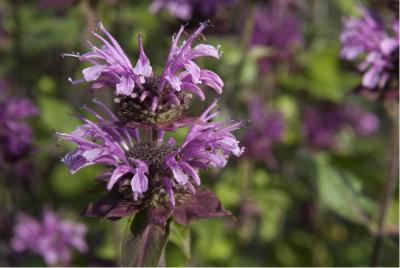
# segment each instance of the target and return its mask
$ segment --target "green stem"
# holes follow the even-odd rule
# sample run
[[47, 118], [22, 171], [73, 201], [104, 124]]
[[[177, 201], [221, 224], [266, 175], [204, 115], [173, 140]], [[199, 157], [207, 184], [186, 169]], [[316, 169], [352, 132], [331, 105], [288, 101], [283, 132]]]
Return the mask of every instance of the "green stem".
[[232, 90], [233, 94], [228, 95], [228, 101], [231, 103], [237, 103], [233, 101], [229, 101], [229, 96], [231, 96], [232, 100], [237, 96], [236, 94], [240, 88], [240, 79], [244, 64], [249, 52], [248, 46], [249, 46], [251, 36], [253, 32], [255, 16], [256, 7], [253, 5], [249, 7], [249, 13], [245, 22], [244, 28], [241, 36], [240, 45], [241, 50], [242, 54], [238, 63], [235, 67], [232, 73], [232, 79], [229, 81], [233, 81], [232, 86]]
[[[374, 243], [371, 257], [371, 261], [370, 265], [375, 267], [379, 265], [379, 257], [382, 245], [382, 241], [384, 237], [385, 233], [385, 223], [386, 215], [391, 205], [394, 193], [395, 193], [398, 177], [399, 159], [399, 155], [398, 148], [399, 150], [398, 129], [398, 114], [390, 114], [390, 109], [388, 113], [392, 120], [391, 140], [390, 149], [391, 150], [389, 162], [388, 173], [388, 178], [386, 182], [380, 206], [380, 212], [378, 220], [378, 226], [376, 231]], [[393, 108], [393, 107], [386, 107], [389, 109]], [[395, 107], [397, 109], [399, 107]]]

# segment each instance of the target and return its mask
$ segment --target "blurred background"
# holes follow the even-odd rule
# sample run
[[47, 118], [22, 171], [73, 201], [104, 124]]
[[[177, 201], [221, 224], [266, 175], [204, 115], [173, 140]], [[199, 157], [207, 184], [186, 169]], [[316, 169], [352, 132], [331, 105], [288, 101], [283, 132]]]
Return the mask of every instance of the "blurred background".
[[[163, 68], [173, 33], [183, 24], [187, 25], [186, 32], [190, 33], [200, 22], [210, 19], [213, 26], [203, 32], [208, 43], [221, 46], [223, 53], [221, 60], [203, 60], [199, 63], [218, 73], [226, 83], [219, 102], [225, 118], [248, 120], [245, 128], [238, 134], [247, 151], [241, 158], [232, 160], [226, 168], [201, 174], [204, 182], [214, 190], [225, 207], [233, 212], [236, 219], [201, 220], [188, 228], [174, 227], [165, 254], [167, 266], [368, 266], [372, 261], [379, 221], [383, 217], [382, 239], [378, 242], [380, 266], [399, 266], [399, 260], [398, 121], [398, 99], [366, 96], [357, 93], [362, 77], [353, 63], [340, 58], [340, 39], [344, 18], [359, 15], [358, 7], [362, 5], [377, 12], [387, 24], [397, 13], [396, 1], [327, 0], [271, 0], [267, 1], [221, 0], [185, 1], [151, 0], [0, 0], [0, 266], [44, 266], [52, 263], [52, 248], [36, 252], [19, 246], [17, 236], [40, 223], [46, 224], [49, 234], [61, 226], [75, 227], [76, 240], [62, 242], [73, 246], [59, 249], [65, 257], [64, 265], [81, 266], [118, 266], [119, 245], [127, 220], [113, 221], [82, 217], [80, 212], [99, 195], [92, 190], [94, 179], [102, 171], [92, 166], [72, 176], [60, 160], [71, 146], [57, 141], [53, 131], [72, 131], [78, 124], [78, 120], [70, 115], [80, 112], [82, 105], [89, 104], [94, 96], [83, 83], [75, 87], [68, 82], [68, 77], [79, 78], [84, 64], [71, 58], [61, 58], [62, 52], [89, 51], [87, 40], [94, 40], [91, 32], [99, 19], [119, 42], [133, 62], [137, 56], [136, 34], [143, 33], [146, 52], [157, 72]], [[111, 89], [96, 92], [96, 97], [111, 104], [113, 96]], [[385, 197], [390, 200], [387, 212], [383, 216], [381, 200]], [[194, 102], [197, 112], [206, 107], [207, 103]], [[388, 178], [395, 176], [396, 186], [387, 184]], [[34, 242], [46, 235], [37, 230]], [[24, 220], [32, 223], [24, 229], [20, 226]], [[384, 194], [388, 186], [395, 194]]]

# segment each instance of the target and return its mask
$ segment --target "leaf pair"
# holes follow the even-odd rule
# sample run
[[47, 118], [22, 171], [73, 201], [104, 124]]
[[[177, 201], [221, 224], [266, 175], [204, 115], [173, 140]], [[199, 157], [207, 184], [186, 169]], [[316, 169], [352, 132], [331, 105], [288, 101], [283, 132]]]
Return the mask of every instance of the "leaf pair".
[[173, 221], [181, 225], [187, 225], [199, 219], [221, 217], [233, 215], [223, 208], [220, 201], [210, 189], [199, 189], [195, 193], [187, 192], [183, 194], [178, 198], [175, 206], [173, 208], [169, 203], [163, 204], [154, 204], [150, 207], [120, 198], [119, 194], [111, 192], [94, 204], [90, 204], [84, 213], [87, 216], [101, 216], [113, 220], [118, 219], [124, 216], [134, 216], [133, 220], [129, 221], [128, 225], [129, 227], [125, 233], [122, 248], [122, 253], [121, 264], [124, 266], [158, 266], [162, 255], [163, 250], [168, 240], [170, 226], [170, 222]]

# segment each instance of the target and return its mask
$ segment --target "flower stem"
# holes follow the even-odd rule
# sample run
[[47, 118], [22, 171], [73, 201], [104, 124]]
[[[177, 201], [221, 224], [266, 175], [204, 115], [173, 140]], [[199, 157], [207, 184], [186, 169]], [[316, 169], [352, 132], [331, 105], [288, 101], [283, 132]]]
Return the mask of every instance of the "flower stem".
[[152, 143], [156, 145], [158, 143], [159, 137], [159, 131], [157, 129], [153, 128], [152, 128], [151, 132], [152, 136], [151, 134], [152, 138]]
[[383, 240], [385, 233], [384, 231], [386, 215], [390, 207], [394, 193], [396, 189], [396, 184], [398, 179], [399, 157], [398, 122], [398, 114], [391, 116], [390, 111], [388, 113], [392, 120], [391, 140], [390, 145], [391, 150], [389, 162], [388, 173], [388, 178], [386, 182], [383, 195], [380, 206], [380, 212], [378, 222], [378, 226], [376, 231], [374, 243], [371, 258], [370, 266], [376, 267], [379, 263], [379, 256]]

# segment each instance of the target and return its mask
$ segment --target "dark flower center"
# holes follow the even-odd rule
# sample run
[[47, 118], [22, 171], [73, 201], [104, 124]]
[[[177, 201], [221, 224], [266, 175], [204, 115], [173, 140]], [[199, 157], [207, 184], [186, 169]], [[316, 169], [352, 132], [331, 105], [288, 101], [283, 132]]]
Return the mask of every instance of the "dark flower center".
[[[146, 79], [143, 85], [143, 91], [136, 93], [138, 95], [132, 96], [119, 96], [115, 98], [115, 102], [117, 105], [117, 114], [121, 121], [126, 122], [141, 122], [153, 124], [169, 122], [182, 116], [188, 108], [189, 102], [191, 96], [182, 92], [176, 92], [166, 83], [163, 89], [159, 91], [159, 77], [153, 76]], [[166, 97], [169, 92], [173, 92], [181, 103], [178, 105], [171, 103]], [[157, 97], [158, 101], [155, 111], [151, 109], [153, 97]], [[142, 102], [140, 96], [145, 90], [148, 94]]]
[[177, 147], [167, 144], [157, 145], [149, 143], [140, 143], [136, 145], [127, 153], [128, 159], [132, 160], [137, 159], [141, 160], [146, 163], [149, 167], [149, 172], [154, 174], [157, 172], [161, 171], [162, 167], [165, 157], [175, 151]]

